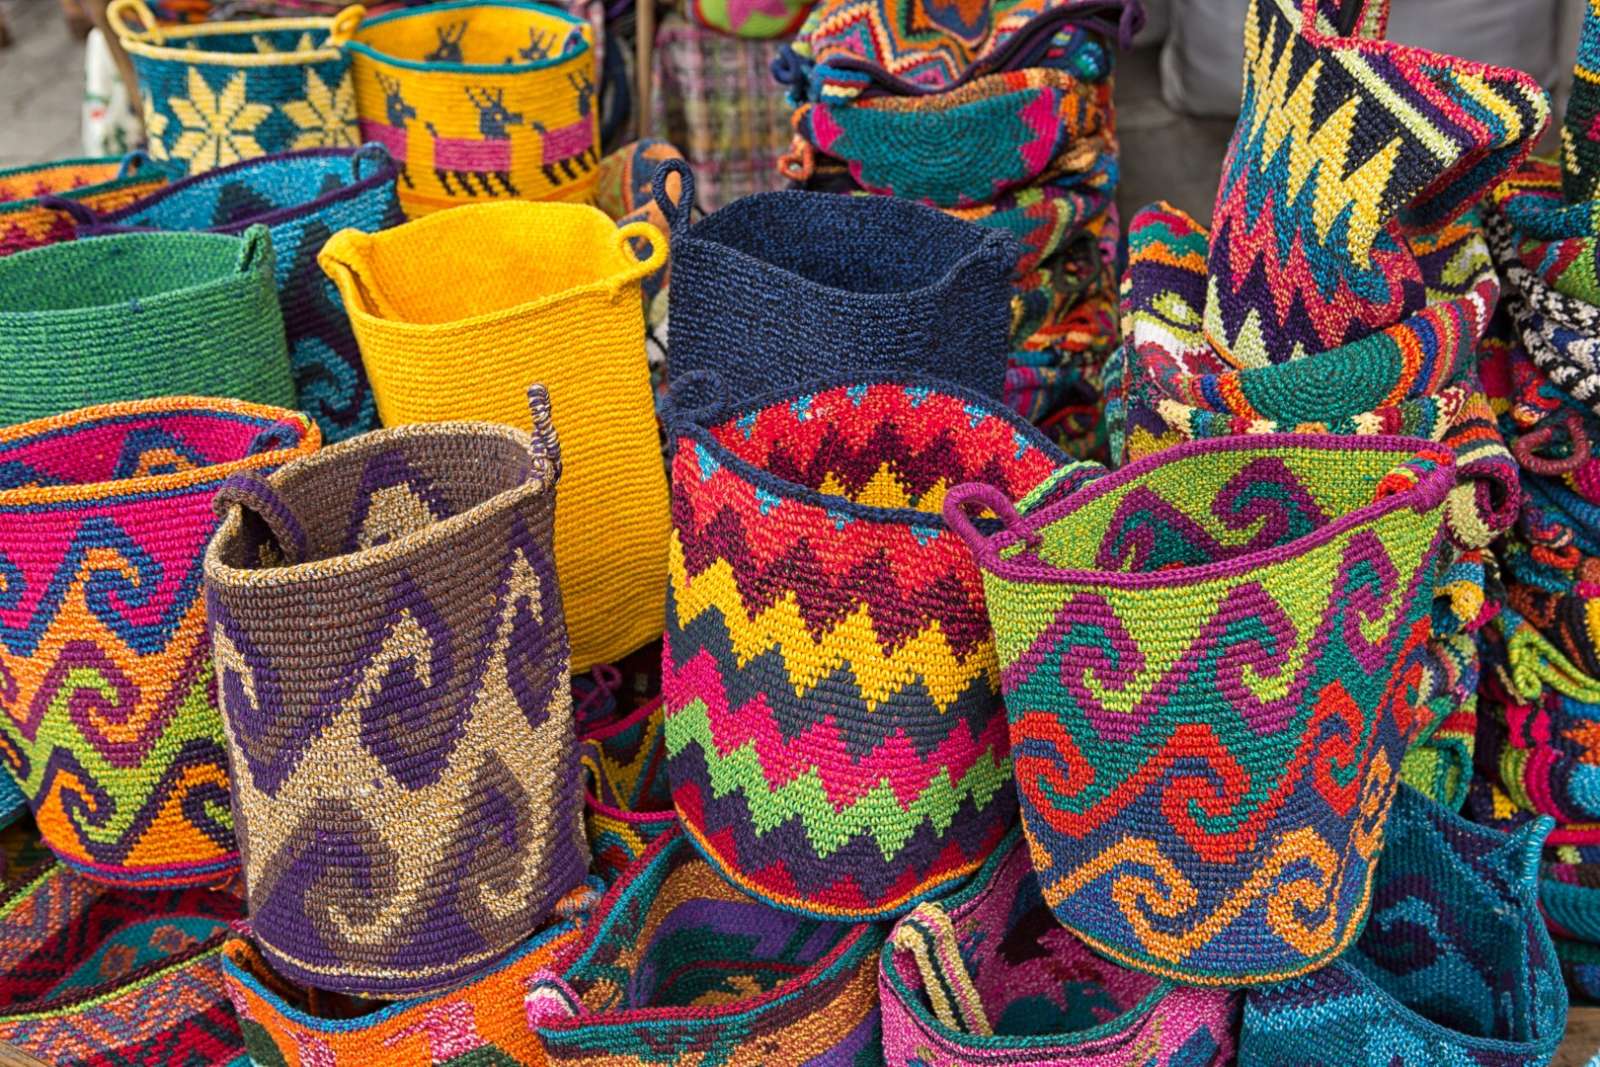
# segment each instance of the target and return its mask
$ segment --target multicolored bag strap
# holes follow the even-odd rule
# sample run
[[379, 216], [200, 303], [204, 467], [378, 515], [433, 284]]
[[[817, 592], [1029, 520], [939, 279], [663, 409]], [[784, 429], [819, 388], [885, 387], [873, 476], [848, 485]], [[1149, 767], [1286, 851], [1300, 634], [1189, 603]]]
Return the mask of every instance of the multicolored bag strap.
[[938, 902], [927, 902], [918, 906], [897, 923], [890, 936], [892, 947], [912, 954], [923, 980], [924, 989], [935, 1016], [941, 1023], [955, 1031], [983, 1036], [992, 1036], [993, 1029], [983, 1006], [981, 998], [961, 957], [959, 943], [951, 918]]

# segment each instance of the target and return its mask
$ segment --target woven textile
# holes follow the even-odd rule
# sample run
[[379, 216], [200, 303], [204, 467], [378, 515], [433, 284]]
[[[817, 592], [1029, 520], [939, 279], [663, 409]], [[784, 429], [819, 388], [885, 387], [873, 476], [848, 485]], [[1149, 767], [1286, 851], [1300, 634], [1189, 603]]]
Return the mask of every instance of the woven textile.
[[651, 97], [651, 129], [679, 148], [696, 175], [699, 208], [711, 213], [745, 195], [784, 188], [788, 184], [776, 165], [790, 141], [788, 119], [791, 109], [772, 77], [771, 68], [783, 46], [777, 41], [739, 39], [696, 24], [674, 10], [663, 14], [657, 27]]
[[[715, 371], [730, 402], [828, 377], [883, 371], [934, 376], [999, 400], [1005, 369], [1012, 272], [1020, 249], [1009, 236], [956, 220], [931, 208], [886, 197], [857, 198], [796, 191], [771, 192], [744, 198], [691, 225], [687, 206], [693, 202], [693, 181], [685, 168], [680, 175], [686, 189], [675, 212], [663, 193], [660, 209], [672, 213], [674, 283], [669, 290], [669, 379], [696, 372]], [[666, 170], [657, 180], [665, 188]]]
[[142, 0], [113, 0], [106, 16], [137, 71], [142, 96], [144, 121], [150, 155], [176, 174], [196, 173], [261, 155], [308, 148], [358, 146], [357, 101], [350, 77], [350, 57], [345, 47], [361, 20], [364, 8], [353, 4], [329, 18], [301, 18], [160, 26]]
[[317, 267], [317, 255], [333, 233], [348, 227], [370, 233], [402, 222], [395, 191], [396, 169], [385, 151], [375, 144], [361, 149], [317, 149], [256, 158], [184, 179], [120, 211], [98, 215], [78, 208], [81, 232], [93, 233], [102, 228], [149, 228], [238, 234], [257, 222], [268, 227], [275, 255], [275, 281], [284, 321], [291, 368], [301, 408], [318, 422], [326, 441], [333, 442], [377, 426], [377, 412], [339, 292]]
[[[525, 389], [537, 381], [549, 390], [566, 463], [556, 517], [557, 563], [575, 672], [619, 659], [660, 635], [663, 613], [662, 571], [669, 522], [666, 487], [644, 347], [640, 280], [657, 270], [667, 255], [666, 239], [646, 222], [618, 228], [600, 212], [584, 205], [510, 202], [465, 207], [373, 235], [344, 231], [327, 244], [319, 260], [344, 297], [384, 425], [477, 418], [527, 427]], [[640, 261], [630, 243], [638, 237], [650, 243], [649, 257]]]
[[114, 210], [160, 188], [167, 180], [161, 168], [149, 166], [141, 153], [122, 158], [62, 160], [58, 162], [0, 170], [0, 257], [76, 236], [70, 215], [41, 203], [39, 198], [51, 196], [75, 200], [94, 210]]
[[497, 964], [461, 984], [435, 996], [394, 1002], [355, 1018], [322, 1018], [308, 1008], [303, 995], [281, 982], [249, 939], [233, 938], [225, 945], [223, 963], [228, 992], [253, 1063], [278, 1067], [366, 1067], [380, 1063], [474, 1067], [545, 1064], [536, 1039], [526, 1024], [522, 999], [532, 976], [554, 965], [575, 944], [596, 894], [592, 888], [580, 886], [556, 904], [557, 919]]
[[[1337, 956], [1359, 931], [1402, 755], [1421, 724], [1413, 704], [1443, 536], [1443, 500], [1454, 475], [1449, 453], [1415, 438], [1373, 437], [1359, 444], [1328, 435], [1265, 435], [1184, 444], [1100, 478], [1091, 486], [1023, 516], [993, 487], [961, 487], [946, 498], [946, 516], [969, 541], [982, 568], [1008, 713], [1024, 822], [1045, 896], [1062, 923], [1097, 950], [1137, 968], [1198, 984], [1255, 984], [1303, 974]], [[1004, 515], [1003, 531], [985, 538], [963, 515], [973, 505]]]
[[778, 0], [776, 4], [763, 0], [689, 0], [684, 6], [696, 21], [711, 29], [743, 38], [786, 38], [793, 34], [809, 13], [814, 0]]
[[[1417, 671], [1410, 678], [1414, 687], [1413, 708], [1429, 715], [1429, 722], [1420, 728], [1417, 738], [1402, 758], [1400, 779], [1436, 802], [1452, 810], [1460, 810], [1471, 782], [1476, 735], [1480, 666], [1475, 637], [1469, 633], [1457, 633], [1431, 638], [1422, 648]], [[1471, 586], [1481, 592], [1481, 577]], [[1448, 575], [1439, 580], [1443, 587]]]
[[284, 407], [294, 407], [294, 390], [273, 281], [274, 255], [267, 229], [255, 226], [239, 237], [204, 234], [139, 233], [54, 245], [0, 259], [0, 360], [7, 372], [0, 376], [0, 424], [9, 424], [96, 404], [184, 394], [221, 396]]
[[[595, 194], [596, 207], [623, 227], [634, 222], [648, 222], [664, 234], [670, 231], [670, 223], [666, 214], [655, 202], [653, 192], [655, 174], [671, 160], [682, 160], [682, 154], [669, 143], [651, 137], [623, 146], [600, 161]], [[652, 315], [653, 307], [661, 318], [666, 314], [665, 300], [658, 300], [669, 280], [669, 264], [642, 280], [641, 287], [645, 301], [647, 325], [655, 325], [657, 316]], [[665, 181], [665, 191], [672, 204], [681, 204], [685, 188], [679, 175], [669, 174]], [[649, 256], [648, 242], [636, 238], [632, 244], [642, 259]]]
[[1038, 887], [1025, 842], [1013, 832], [967, 889], [946, 900], [921, 904], [897, 922], [880, 961], [879, 981], [883, 1017], [885, 1062], [893, 1067], [963, 1067], [970, 1065], [1081, 1064], [1087, 1067], [1116, 1067], [1133, 1062], [1159, 1067], [1221, 1067], [1232, 1062], [1239, 995], [1222, 990], [1180, 986], [1103, 961], [1055, 921]]
[[1063, 459], [1031, 426], [997, 403], [933, 380], [902, 378], [829, 383], [699, 412], [673, 408], [673, 529], [662, 685], [669, 773], [675, 805], [692, 838], [723, 875], [764, 900], [810, 914], [853, 920], [891, 916], [959, 882], [980, 866], [1014, 817], [1007, 735], [998, 695], [999, 680], [978, 571], [938, 511], [948, 485], [976, 479], [1014, 496], [1030, 491]]
[[693, 1062], [734, 1067], [870, 1064], [878, 1060], [880, 1031], [874, 970], [885, 931], [879, 926], [823, 922], [802, 918], [754, 901], [715, 876], [681, 833], [660, 837], [601, 902], [588, 931], [560, 973], [531, 984], [526, 1012], [550, 1063], [605, 1067]]
[[412, 10], [398, 10], [364, 23], [352, 44], [354, 89], [362, 140], [382, 142], [401, 165], [400, 200], [410, 218], [486, 197], [584, 201], [591, 200], [601, 151], [590, 25], [555, 7], [515, 0], [456, 0]]
[[133, 893], [95, 885], [59, 865], [50, 864], [23, 883], [8, 886], [0, 910], [0, 1039], [41, 1061], [65, 1067], [99, 1067], [110, 1064], [161, 1067], [177, 1063], [205, 1067], [244, 1063], [244, 1045], [223, 989], [219, 955], [230, 922], [242, 917], [243, 907], [236, 883], [220, 889], [191, 889]]
[[1562, 188], [1567, 201], [1574, 204], [1600, 199], [1600, 11], [1593, 2], [1585, 4], [1585, 15], [1581, 31], [1571, 87], [1561, 133], [1561, 168]]
[[1600, 244], [1595, 240], [1600, 221], [1595, 201], [1582, 200], [1569, 203], [1563, 196], [1563, 169], [1558, 163], [1531, 158], [1494, 190], [1490, 200], [1516, 233], [1517, 249], [1524, 267], [1541, 277], [1550, 287], [1592, 306], [1600, 304]]
[[231, 507], [205, 559], [206, 593], [255, 938], [264, 953], [287, 978], [324, 989], [379, 997], [435, 991], [514, 950], [582, 876], [587, 865], [561, 591], [555, 579], [551, 532], [561, 459], [543, 390], [530, 391], [535, 435], [503, 426], [462, 423], [387, 429], [332, 447], [267, 479], [234, 479], [218, 496]]
[[200, 556], [217, 523], [210, 506], [219, 484], [237, 472], [271, 467], [315, 450], [320, 440], [314, 426], [292, 411], [227, 401], [183, 397], [93, 408], [0, 430], [0, 567], [8, 589], [0, 607], [0, 672], [9, 681], [0, 699], [0, 747], [7, 769], [27, 794], [46, 843], [72, 866], [100, 880], [140, 887], [207, 883], [239, 864], [227, 803], [228, 779], [200, 590]]
[[591, 870], [609, 886], [615, 883], [622, 874], [659, 836], [678, 827], [666, 771], [665, 735], [661, 701], [656, 698], [627, 715], [583, 733], [580, 737], [580, 761], [586, 776], [585, 817], [591, 855]]
[[1334, 964], [1309, 976], [1249, 992], [1243, 1016], [1239, 1062], [1242, 1067], [1293, 1064], [1317, 1065], [1384, 1064], [1393, 1067], [1431, 1067], [1442, 1064], [1507, 1067], [1549, 1063], [1565, 1028], [1567, 999], [1555, 950], [1539, 918], [1535, 885], [1540, 843], [1550, 823], [1544, 820], [1508, 835], [1470, 824], [1411, 791], [1402, 788], [1387, 830], [1388, 840], [1374, 878], [1372, 918], [1356, 947]]

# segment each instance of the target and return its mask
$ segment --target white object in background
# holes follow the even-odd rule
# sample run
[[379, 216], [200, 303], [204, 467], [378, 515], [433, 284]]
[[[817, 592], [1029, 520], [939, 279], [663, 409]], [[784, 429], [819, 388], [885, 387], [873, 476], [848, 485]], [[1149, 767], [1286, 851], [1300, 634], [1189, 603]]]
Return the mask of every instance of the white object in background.
[[85, 155], [94, 157], [122, 155], [138, 146], [141, 138], [139, 121], [132, 108], [130, 98], [105, 39], [100, 30], [96, 28], [90, 30], [85, 42], [85, 88], [82, 109], [82, 135]]

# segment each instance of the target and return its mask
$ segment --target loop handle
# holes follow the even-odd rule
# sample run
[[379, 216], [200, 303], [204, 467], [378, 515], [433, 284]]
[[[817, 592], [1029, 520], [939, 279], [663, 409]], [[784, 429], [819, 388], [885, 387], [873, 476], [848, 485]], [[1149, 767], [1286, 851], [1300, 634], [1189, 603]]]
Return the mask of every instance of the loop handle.
[[538, 382], [528, 386], [527, 400], [531, 418], [533, 436], [539, 441], [551, 466], [551, 483], [558, 481], [562, 472], [561, 448], [559, 439], [553, 424], [551, 401], [546, 387]]
[[795, 136], [791, 141], [790, 150], [778, 159], [778, 168], [783, 175], [791, 181], [801, 183], [809, 181], [815, 172], [816, 153], [813, 145], [803, 137]]
[[[726, 404], [726, 388], [719, 374], [707, 369], [696, 369], [673, 379], [657, 405], [662, 422], [670, 431], [685, 423], [705, 427], [717, 421]], [[706, 397], [696, 404], [698, 397]]]
[[[616, 232], [619, 251], [626, 257], [633, 260], [632, 264], [616, 276], [615, 289], [640, 281], [654, 273], [664, 265], [668, 255], [668, 239], [658, 228], [648, 221], [639, 220], [618, 227]], [[650, 245], [650, 254], [643, 259], [638, 259], [631, 242], [635, 239], [645, 239]]]
[[[671, 233], [675, 235], [688, 226], [695, 201], [695, 181], [692, 172], [685, 162], [679, 159], [669, 159], [662, 162], [652, 177], [652, 199], [667, 220]], [[680, 182], [680, 194], [675, 204], [667, 190], [667, 178], [674, 174], [678, 175]]]
[[250, 471], [232, 475], [221, 484], [212, 501], [213, 510], [220, 516], [225, 516], [229, 507], [238, 506], [265, 525], [285, 562], [291, 565], [303, 562], [307, 559], [308, 541], [304, 527], [287, 503], [265, 477], [258, 472]]
[[241, 274], [253, 273], [264, 262], [267, 275], [272, 275], [274, 267], [274, 251], [269, 230], [265, 225], [255, 224], [247, 228], [241, 235], [243, 246], [236, 261], [236, 271]]
[[154, 161], [144, 149], [135, 149], [126, 153], [122, 158], [115, 176], [118, 180], [137, 175], [152, 165]]
[[41, 207], [66, 214], [71, 218], [77, 227], [89, 229], [100, 229], [104, 228], [99, 215], [91, 208], [79, 201], [53, 194], [47, 194], [38, 198], [38, 202]]
[[358, 4], [353, 4], [343, 8], [333, 16], [326, 47], [340, 48], [350, 41], [358, 29], [366, 13], [365, 6]]
[[996, 487], [987, 483], [977, 482], [954, 486], [946, 495], [943, 506], [943, 516], [948, 527], [965, 541], [975, 556], [988, 549], [991, 540], [976, 528], [968, 511], [969, 507], [976, 506], [988, 510], [999, 518], [1006, 532], [1020, 536], [1026, 543], [1037, 546], [1039, 538], [1036, 532], [1021, 530], [1022, 520], [1013, 502]]
[[[394, 170], [394, 162], [387, 148], [379, 142], [365, 142], [351, 156], [351, 177], [353, 182], [359, 182], [385, 174], [385, 172]], [[372, 164], [371, 173], [363, 173], [363, 164]]]
[[958, 937], [948, 913], [938, 903], [925, 903], [917, 907], [903, 920], [895, 925], [890, 940], [895, 950], [909, 954], [917, 967], [931, 1008], [940, 1022], [954, 1032], [987, 1037], [993, 1035], [993, 1029], [971, 976], [961, 956]]
[[524, 1008], [526, 1021], [529, 1027], [537, 1029], [541, 1024], [576, 1018], [583, 1014], [583, 1005], [577, 993], [557, 972], [550, 970], [539, 970], [529, 977], [528, 990], [524, 997]]
[[[1511, 443], [1511, 450], [1518, 463], [1525, 469], [1538, 476], [1556, 476], [1573, 472], [1587, 464], [1591, 457], [1591, 445], [1581, 419], [1576, 413], [1567, 412], [1559, 419], [1545, 422], [1534, 429], [1515, 438]], [[1552, 442], [1557, 427], [1565, 428], [1572, 453], [1565, 457], [1547, 457], [1539, 455], [1537, 451]]]
[[[166, 39], [157, 19], [143, 0], [112, 0], [106, 11], [107, 21], [119, 37], [152, 42], [157, 45], [165, 45]], [[138, 24], [138, 29], [131, 28], [127, 21], [127, 15], [132, 15]]]

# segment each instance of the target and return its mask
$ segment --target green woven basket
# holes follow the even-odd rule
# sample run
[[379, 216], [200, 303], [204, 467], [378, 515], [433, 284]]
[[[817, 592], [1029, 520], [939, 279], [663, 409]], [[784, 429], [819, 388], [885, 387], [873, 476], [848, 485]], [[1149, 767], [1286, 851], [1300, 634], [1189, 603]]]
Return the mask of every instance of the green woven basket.
[[95, 404], [177, 395], [226, 397], [290, 408], [297, 406], [274, 281], [274, 256], [266, 227], [254, 226], [241, 236], [191, 233], [130, 233], [52, 245], [0, 259], [0, 424], [11, 424]]

